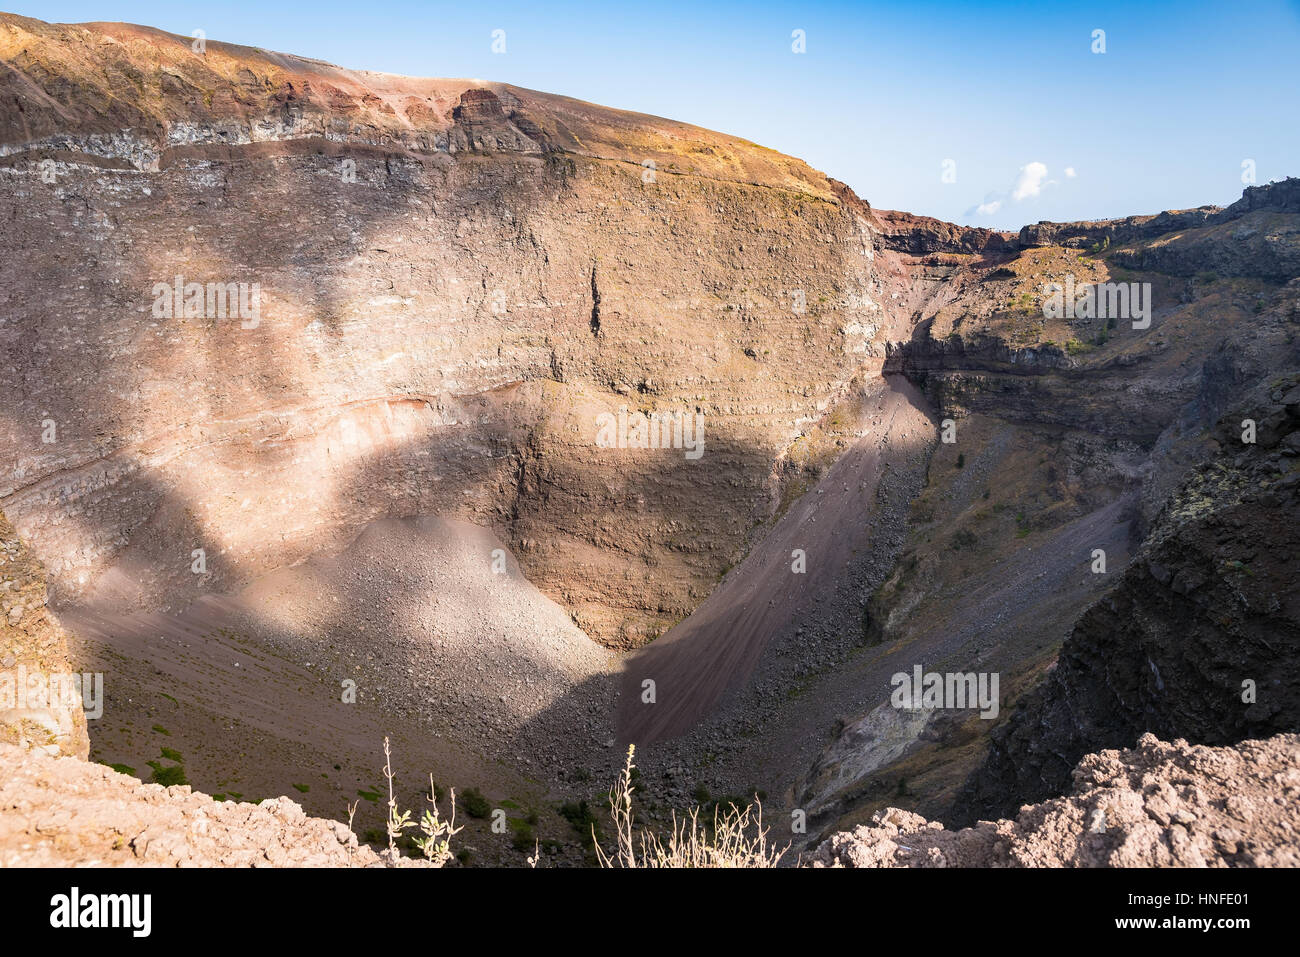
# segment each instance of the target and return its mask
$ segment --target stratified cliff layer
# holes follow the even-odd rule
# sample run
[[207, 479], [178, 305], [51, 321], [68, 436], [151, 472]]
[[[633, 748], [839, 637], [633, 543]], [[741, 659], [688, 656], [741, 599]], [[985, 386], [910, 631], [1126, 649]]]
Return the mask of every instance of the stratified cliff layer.
[[0, 98], [8, 105], [0, 125], [0, 145], [5, 153], [43, 151], [84, 153], [103, 162], [147, 169], [177, 161], [192, 146], [235, 146], [295, 139], [311, 139], [426, 154], [492, 150], [536, 154], [558, 151], [631, 163], [637, 176], [646, 162], [670, 175], [678, 173], [784, 188], [829, 200], [833, 190], [825, 177], [798, 160], [735, 138], [676, 121], [597, 106], [561, 96], [475, 80], [407, 77], [342, 68], [322, 61], [205, 39], [177, 36], [150, 27], [120, 23], [56, 24], [0, 13], [0, 58], [8, 68], [0, 82]]

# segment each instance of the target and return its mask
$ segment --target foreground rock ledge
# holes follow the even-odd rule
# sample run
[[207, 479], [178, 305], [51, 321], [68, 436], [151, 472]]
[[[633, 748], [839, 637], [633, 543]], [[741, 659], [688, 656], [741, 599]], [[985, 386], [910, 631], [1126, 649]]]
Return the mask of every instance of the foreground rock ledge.
[[408, 860], [393, 862], [359, 842], [346, 824], [307, 816], [299, 805], [285, 797], [252, 803], [219, 802], [186, 786], [147, 784], [103, 766], [68, 757], [53, 757], [41, 751], [0, 744], [0, 866], [66, 866], [353, 867], [416, 864]]
[[[816, 867], [1300, 866], [1300, 735], [1290, 734], [1220, 748], [1161, 742], [1149, 733], [1130, 751], [1105, 751], [1085, 757], [1076, 769], [1074, 794], [1023, 808], [1015, 821], [981, 822], [976, 827], [953, 832], [910, 812], [889, 808], [874, 815], [872, 824], [834, 835], [804, 861]], [[343, 823], [308, 817], [296, 803], [283, 797], [257, 804], [221, 802], [183, 786], [163, 788], [78, 759], [0, 744], [0, 866], [381, 866], [416, 861], [390, 861], [363, 845]]]
[[890, 807], [873, 815], [871, 824], [836, 834], [816, 848], [809, 862], [813, 867], [1228, 867], [1300, 867], [1300, 735], [1286, 734], [1227, 747], [1194, 746], [1181, 739], [1167, 744], [1146, 733], [1133, 750], [1108, 750], [1086, 756], [1075, 769], [1073, 794], [1022, 808], [1015, 821], [980, 822], [974, 827], [952, 832], [913, 813]]

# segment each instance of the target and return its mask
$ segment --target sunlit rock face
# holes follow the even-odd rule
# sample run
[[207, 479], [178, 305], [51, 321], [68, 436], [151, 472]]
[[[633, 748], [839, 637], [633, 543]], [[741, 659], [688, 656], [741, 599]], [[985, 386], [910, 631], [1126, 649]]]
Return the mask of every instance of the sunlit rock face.
[[[0, 53], [11, 68], [4, 95], [22, 106], [4, 115], [1, 207], [9, 252], [0, 275], [0, 335], [9, 383], [0, 420], [0, 450], [13, 467], [0, 478], [0, 503], [48, 566], [55, 601], [169, 609], [347, 541], [366, 521], [385, 516], [443, 513], [494, 526], [518, 553], [529, 576], [606, 644], [638, 644], [687, 614], [745, 549], [750, 530], [771, 517], [793, 475], [785, 460], [792, 443], [880, 366], [887, 336], [905, 334], [909, 317], [894, 292], [910, 283], [909, 267], [879, 245], [879, 224], [865, 203], [801, 162], [703, 129], [495, 84], [389, 77], [210, 41], [200, 54], [188, 39], [121, 25], [52, 26], [7, 15], [0, 23]], [[600, 448], [597, 419], [622, 410], [701, 417], [705, 453], [690, 459], [674, 448]]]

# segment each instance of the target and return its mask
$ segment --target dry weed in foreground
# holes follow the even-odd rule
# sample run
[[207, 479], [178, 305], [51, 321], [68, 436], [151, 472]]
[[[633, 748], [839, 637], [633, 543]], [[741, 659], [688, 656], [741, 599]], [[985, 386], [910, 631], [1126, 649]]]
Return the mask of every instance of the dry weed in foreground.
[[[432, 806], [432, 811], [425, 809], [418, 826], [424, 837], [413, 838], [413, 843], [434, 866], [441, 867], [451, 860], [450, 839], [462, 829], [455, 826], [455, 789], [450, 789], [450, 817], [444, 821], [440, 816], [433, 779], [430, 774], [430, 792], [427, 799]], [[385, 765], [384, 770], [389, 792], [387, 830], [389, 842], [388, 853], [394, 857], [401, 856], [395, 844], [406, 829], [416, 826], [409, 811], [398, 811], [393, 791], [393, 776], [389, 741], [387, 736], [384, 740]]]
[[629, 747], [624, 769], [610, 792], [611, 817], [617, 838], [617, 848], [611, 856], [601, 848], [593, 830], [593, 841], [600, 866], [606, 868], [773, 868], [789, 848], [768, 848], [767, 829], [763, 827], [761, 801], [741, 809], [732, 807], [725, 811], [715, 809], [712, 829], [700, 824], [698, 807], [693, 808], [680, 821], [674, 811], [672, 831], [665, 844], [659, 836], [643, 828], [637, 833], [634, 825], [632, 772], [634, 765], [634, 745]]

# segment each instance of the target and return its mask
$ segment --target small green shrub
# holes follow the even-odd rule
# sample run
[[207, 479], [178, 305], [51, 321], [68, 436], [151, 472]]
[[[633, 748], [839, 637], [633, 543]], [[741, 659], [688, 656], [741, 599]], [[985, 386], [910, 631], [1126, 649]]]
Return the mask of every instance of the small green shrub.
[[597, 818], [586, 799], [575, 802], [567, 802], [561, 805], [558, 809], [559, 814], [568, 821], [578, 834], [584, 847], [590, 849], [592, 844], [593, 827], [599, 836], [599, 826]]
[[950, 546], [952, 550], [959, 551], [969, 549], [975, 546], [978, 540], [976, 535], [968, 529], [961, 529], [954, 535]]
[[513, 849], [520, 852], [531, 851], [536, 847], [537, 841], [534, 828], [524, 821], [517, 819], [511, 819], [509, 823], [512, 833], [512, 845]]
[[477, 788], [469, 788], [463, 794], [459, 795], [459, 802], [469, 816], [478, 819], [486, 818], [491, 812], [491, 804]]
[[178, 765], [165, 767], [155, 762], [149, 762], [153, 769], [152, 782], [165, 786], [187, 785], [189, 783], [182, 767]]

